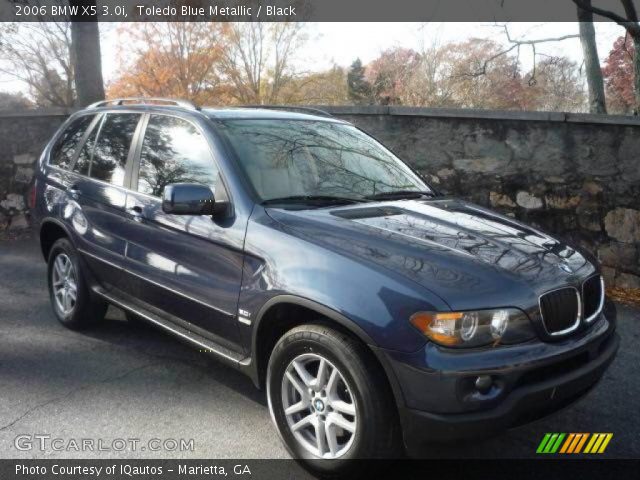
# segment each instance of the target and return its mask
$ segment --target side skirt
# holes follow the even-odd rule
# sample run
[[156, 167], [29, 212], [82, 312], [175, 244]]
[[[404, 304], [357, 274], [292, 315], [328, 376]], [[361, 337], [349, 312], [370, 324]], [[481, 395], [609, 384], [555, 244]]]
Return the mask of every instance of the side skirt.
[[188, 330], [153, 313], [137, 305], [133, 305], [113, 292], [109, 292], [98, 286], [93, 286], [92, 291], [97, 295], [101, 297], [108, 302], [140, 317], [144, 320], [165, 330], [180, 340], [193, 346], [213, 354], [225, 363], [251, 376], [251, 357], [246, 357], [239, 353], [228, 349], [220, 345], [209, 339]]

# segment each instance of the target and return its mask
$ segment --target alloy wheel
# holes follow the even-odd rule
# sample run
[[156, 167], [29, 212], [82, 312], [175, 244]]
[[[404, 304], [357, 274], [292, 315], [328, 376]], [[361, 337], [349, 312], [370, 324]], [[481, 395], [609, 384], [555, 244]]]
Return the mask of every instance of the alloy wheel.
[[56, 304], [61, 313], [66, 316], [72, 312], [77, 302], [77, 279], [74, 266], [69, 256], [64, 253], [60, 253], [56, 258], [53, 265], [52, 274], [52, 287]]
[[289, 427], [296, 441], [308, 452], [317, 457], [331, 459], [338, 458], [346, 454], [352, 445], [358, 428], [357, 407], [350, 387], [342, 373], [329, 360], [318, 354], [305, 353], [295, 357], [286, 368], [282, 381], [282, 399], [285, 416]]

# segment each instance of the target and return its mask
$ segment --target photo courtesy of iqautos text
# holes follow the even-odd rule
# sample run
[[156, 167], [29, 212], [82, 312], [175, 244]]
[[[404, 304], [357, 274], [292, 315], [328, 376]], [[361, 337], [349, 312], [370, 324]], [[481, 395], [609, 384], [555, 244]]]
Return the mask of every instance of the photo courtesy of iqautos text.
[[640, 469], [640, 0], [97, 0], [0, 0], [0, 480], [241, 479], [521, 479], [627, 479]]

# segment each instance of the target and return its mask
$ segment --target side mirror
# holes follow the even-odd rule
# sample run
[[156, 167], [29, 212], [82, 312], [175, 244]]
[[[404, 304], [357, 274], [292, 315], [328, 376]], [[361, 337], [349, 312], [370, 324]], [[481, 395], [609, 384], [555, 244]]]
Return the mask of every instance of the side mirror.
[[214, 193], [211, 188], [200, 184], [176, 183], [165, 186], [162, 199], [162, 209], [164, 213], [179, 215], [212, 215], [216, 212], [214, 208], [215, 204]]

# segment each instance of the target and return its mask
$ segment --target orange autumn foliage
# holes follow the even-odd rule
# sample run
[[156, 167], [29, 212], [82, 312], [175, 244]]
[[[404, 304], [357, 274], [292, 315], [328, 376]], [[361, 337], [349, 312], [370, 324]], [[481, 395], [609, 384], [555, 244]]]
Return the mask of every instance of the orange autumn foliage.
[[121, 48], [118, 54], [119, 72], [118, 78], [106, 88], [108, 98], [135, 96], [156, 96], [188, 99], [200, 105], [228, 103], [228, 88], [223, 84], [218, 67], [222, 58], [225, 34], [229, 31], [227, 24], [206, 22], [171, 22], [163, 23], [125, 24], [118, 31]]

